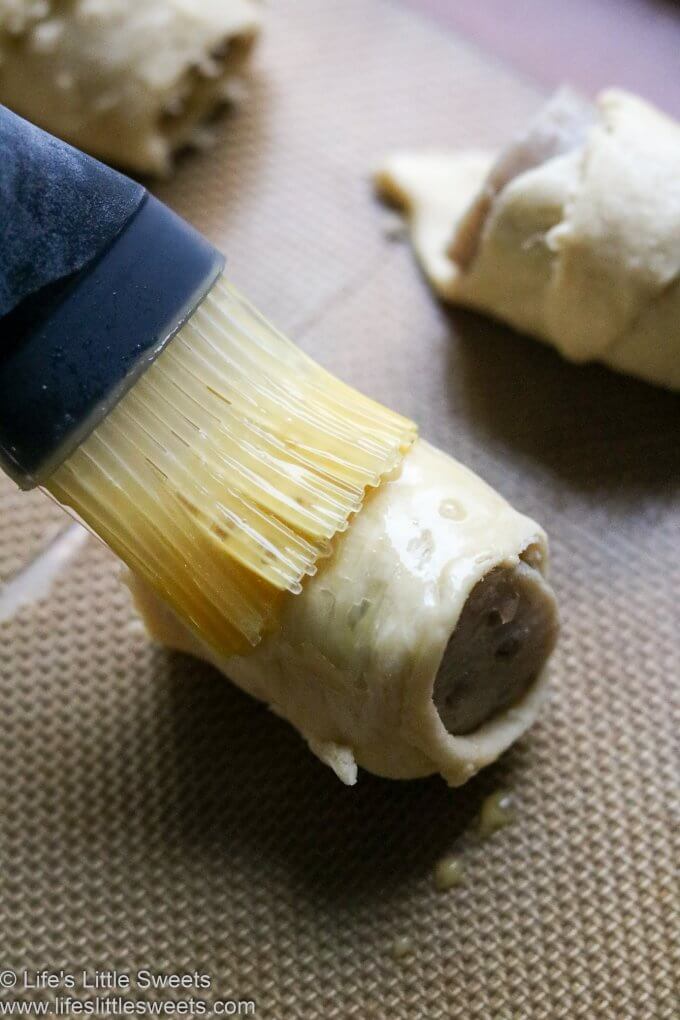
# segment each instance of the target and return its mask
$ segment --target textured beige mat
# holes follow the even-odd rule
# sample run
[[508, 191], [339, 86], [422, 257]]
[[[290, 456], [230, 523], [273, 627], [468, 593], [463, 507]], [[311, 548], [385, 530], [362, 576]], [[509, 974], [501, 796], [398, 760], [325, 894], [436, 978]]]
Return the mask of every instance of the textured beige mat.
[[[534, 730], [494, 768], [457, 792], [437, 780], [398, 784], [362, 775], [356, 788], [344, 788], [286, 725], [201, 664], [151, 647], [138, 627], [110, 556], [92, 540], [56, 580], [49, 597], [0, 625], [0, 969], [207, 971], [213, 979], [205, 998], [255, 1000], [256, 1016], [273, 1020], [398, 1020], [425, 1017], [469, 1020], [668, 1020], [677, 1016], [673, 982], [680, 966], [679, 910], [673, 871], [680, 855], [677, 808], [680, 653], [680, 403], [669, 394], [596, 368], [575, 369], [541, 346], [471, 315], [452, 315], [437, 305], [418, 274], [407, 246], [390, 239], [366, 178], [372, 160], [395, 147], [448, 143], [497, 146], [539, 104], [539, 94], [488, 58], [393, 3], [363, 0], [282, 0], [271, 4], [249, 103], [222, 122], [217, 150], [182, 160], [177, 177], [159, 191], [229, 253], [233, 278], [259, 305], [330, 368], [422, 423], [424, 435], [464, 461], [546, 526], [552, 539], [554, 580], [563, 608], [563, 637], [554, 664], [554, 696]], [[59, 514], [37, 494], [20, 503], [8, 484], [0, 486], [0, 579], [5, 581], [50, 538]], [[471, 823], [484, 794], [502, 785], [515, 791], [518, 820], [485, 844], [475, 841]], [[449, 850], [463, 854], [466, 883], [446, 893], [434, 890], [432, 867]], [[405, 934], [412, 939], [412, 955], [394, 960], [392, 942]], [[54, 992], [27, 990], [22, 998], [47, 1001]]]
[[22, 493], [4, 474], [0, 474], [0, 587], [27, 563], [37, 556], [64, 527], [65, 521], [63, 513], [56, 504], [38, 492]]

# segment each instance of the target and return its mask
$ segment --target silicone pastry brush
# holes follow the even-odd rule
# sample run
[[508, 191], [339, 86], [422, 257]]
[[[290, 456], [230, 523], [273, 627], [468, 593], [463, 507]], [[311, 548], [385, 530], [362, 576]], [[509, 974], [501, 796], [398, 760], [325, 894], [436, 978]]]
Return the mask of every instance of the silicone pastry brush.
[[274, 623], [284, 592], [297, 592], [362, 503], [366, 490], [395, 470], [416, 436], [415, 425], [333, 378], [272, 327], [224, 278], [224, 258], [208, 242], [139, 185], [0, 107], [0, 465], [23, 488], [42, 486], [104, 540], [206, 644], [223, 656], [252, 649]]

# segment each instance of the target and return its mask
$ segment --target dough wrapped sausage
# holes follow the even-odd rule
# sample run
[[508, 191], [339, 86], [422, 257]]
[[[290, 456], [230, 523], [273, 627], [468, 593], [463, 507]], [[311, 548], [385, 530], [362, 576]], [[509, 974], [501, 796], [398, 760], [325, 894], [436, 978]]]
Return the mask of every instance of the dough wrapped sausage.
[[224, 99], [240, 71], [258, 31], [260, 15], [250, 0], [75, 0], [0, 0], [0, 101], [33, 122], [102, 159], [143, 172], [167, 173], [173, 152], [200, 139], [201, 125]]
[[162, 643], [210, 659], [241, 688], [264, 701], [299, 729], [313, 751], [347, 783], [356, 782], [357, 764], [386, 777], [411, 778], [438, 772], [452, 785], [461, 784], [504, 751], [535, 720], [546, 682], [544, 666], [557, 635], [555, 599], [545, 579], [546, 538], [540, 527], [517, 511], [468, 469], [420, 440], [405, 458], [400, 474], [372, 492], [346, 532], [338, 538], [332, 555], [305, 584], [300, 595], [287, 595], [279, 631], [264, 638], [251, 654], [218, 662], [135, 577], [129, 580], [149, 632]]
[[635, 96], [614, 89], [603, 93], [593, 107], [565, 90], [557, 94], [525, 132], [496, 159], [486, 153], [429, 153], [396, 155], [376, 175], [380, 191], [409, 209], [416, 248], [430, 281], [443, 298], [487, 312], [556, 346], [565, 357], [576, 362], [595, 360], [669, 388], [680, 389], [680, 125]]

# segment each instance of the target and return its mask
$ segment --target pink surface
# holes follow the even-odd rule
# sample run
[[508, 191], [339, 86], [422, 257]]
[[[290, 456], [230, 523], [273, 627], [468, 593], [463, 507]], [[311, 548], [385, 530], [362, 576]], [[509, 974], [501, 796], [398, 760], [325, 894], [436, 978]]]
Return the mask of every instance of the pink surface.
[[568, 82], [591, 95], [607, 85], [616, 85], [630, 89], [651, 100], [670, 113], [680, 117], [680, 5], [672, 0], [515, 0], [511, 4], [504, 0], [404, 0], [410, 5], [435, 17], [548, 87]]

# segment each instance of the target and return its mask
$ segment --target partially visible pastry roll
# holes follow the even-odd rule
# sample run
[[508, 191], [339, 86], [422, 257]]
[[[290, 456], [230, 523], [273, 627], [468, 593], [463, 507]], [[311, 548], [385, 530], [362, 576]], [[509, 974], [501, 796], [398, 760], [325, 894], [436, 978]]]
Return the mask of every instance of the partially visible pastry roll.
[[496, 158], [484, 153], [419, 153], [394, 156], [377, 172], [377, 184], [382, 193], [408, 209], [415, 245], [432, 285], [443, 298], [485, 311], [556, 346], [566, 358], [578, 362], [597, 360], [666, 387], [680, 389], [680, 125], [635, 96], [616, 90], [603, 92], [594, 107], [565, 90], [548, 103], [528, 129]]
[[200, 139], [201, 126], [230, 92], [259, 29], [259, 13], [252, 0], [19, 0], [0, 0], [0, 101], [29, 120], [106, 161], [147, 173], [164, 174], [170, 169], [173, 152]]
[[545, 664], [557, 636], [555, 599], [546, 579], [546, 534], [465, 467], [420, 440], [405, 458], [399, 475], [372, 492], [346, 532], [336, 538], [332, 555], [304, 585], [300, 595], [287, 595], [278, 630], [265, 637], [248, 655], [218, 661], [136, 577], [129, 581], [150, 634], [166, 645], [196, 654], [213, 662], [241, 688], [264, 701], [299, 730], [312, 750], [348, 784], [356, 782], [357, 764], [386, 777], [411, 778], [438, 772], [452, 785], [459, 785], [506, 750], [533, 723], [545, 692]]

